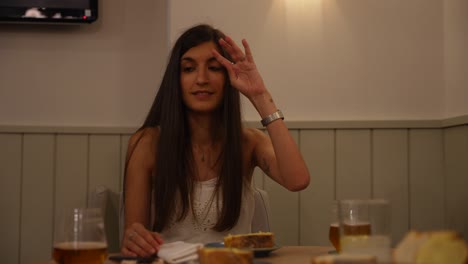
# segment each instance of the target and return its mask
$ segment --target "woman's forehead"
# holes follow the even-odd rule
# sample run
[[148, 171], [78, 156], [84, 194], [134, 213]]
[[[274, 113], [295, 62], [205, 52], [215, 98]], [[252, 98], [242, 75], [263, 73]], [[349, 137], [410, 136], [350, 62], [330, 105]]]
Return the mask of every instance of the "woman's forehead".
[[215, 49], [219, 51], [218, 47], [214, 42], [210, 41], [209, 42], [205, 42], [191, 48], [184, 54], [183, 55], [181, 59], [183, 61], [188, 59], [193, 60], [207, 60], [212, 58], [213, 57], [212, 50]]

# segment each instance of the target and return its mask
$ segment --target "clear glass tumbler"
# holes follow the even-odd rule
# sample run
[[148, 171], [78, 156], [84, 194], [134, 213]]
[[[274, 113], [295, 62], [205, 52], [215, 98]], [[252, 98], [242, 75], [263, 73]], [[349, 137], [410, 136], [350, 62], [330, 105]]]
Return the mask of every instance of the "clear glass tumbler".
[[366, 254], [376, 256], [379, 262], [387, 262], [391, 261], [390, 215], [390, 205], [388, 201], [380, 199], [371, 199], [367, 200], [340, 200], [338, 206], [339, 221], [340, 227], [340, 253], [355, 254]]
[[54, 228], [54, 240], [52, 256], [55, 262], [61, 264], [76, 264], [80, 263], [95, 264], [103, 264], [107, 257], [107, 244], [103, 218], [100, 208], [74, 208], [69, 210], [64, 210], [60, 216]]

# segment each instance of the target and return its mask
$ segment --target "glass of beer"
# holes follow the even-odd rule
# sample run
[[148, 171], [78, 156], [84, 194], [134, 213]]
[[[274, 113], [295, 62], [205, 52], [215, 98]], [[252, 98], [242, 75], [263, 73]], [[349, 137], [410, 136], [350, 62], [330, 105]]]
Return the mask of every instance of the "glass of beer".
[[103, 218], [100, 208], [75, 208], [70, 210], [65, 210], [59, 218], [54, 229], [54, 240], [52, 257], [55, 262], [61, 264], [76, 264], [80, 263], [97, 264], [103, 264], [107, 257], [107, 244]]
[[338, 253], [340, 251], [339, 238], [339, 226], [338, 211], [338, 206], [337, 201], [334, 201], [331, 208], [330, 217], [329, 238], [330, 241], [335, 248]]
[[390, 234], [390, 209], [389, 202], [385, 200], [372, 199], [370, 200], [340, 200], [338, 206], [340, 238], [340, 253], [355, 254], [368, 254], [376, 256], [379, 262], [391, 261], [390, 254], [391, 243]]

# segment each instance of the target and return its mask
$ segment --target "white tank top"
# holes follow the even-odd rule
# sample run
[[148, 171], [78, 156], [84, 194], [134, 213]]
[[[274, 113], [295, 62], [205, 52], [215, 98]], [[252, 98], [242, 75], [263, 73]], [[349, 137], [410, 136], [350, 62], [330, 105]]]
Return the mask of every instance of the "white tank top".
[[217, 223], [217, 206], [222, 207], [222, 197], [216, 201], [212, 198], [217, 182], [217, 178], [205, 181], [194, 182], [193, 203], [194, 210], [189, 209], [186, 218], [179, 222], [172, 221], [161, 233], [165, 243], [180, 241], [196, 243], [222, 242], [224, 237], [229, 234], [237, 234], [250, 233], [254, 210], [255, 203], [251, 186], [243, 188], [242, 201], [240, 215], [237, 223], [232, 229], [222, 232], [215, 231], [211, 228]]

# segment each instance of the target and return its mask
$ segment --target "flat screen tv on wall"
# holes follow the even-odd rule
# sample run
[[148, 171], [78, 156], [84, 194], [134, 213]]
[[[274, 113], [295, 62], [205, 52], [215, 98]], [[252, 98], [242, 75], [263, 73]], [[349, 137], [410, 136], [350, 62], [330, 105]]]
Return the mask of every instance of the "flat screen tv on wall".
[[65, 23], [70, 24], [91, 23], [97, 20], [98, 16], [98, 0], [0, 0], [0, 22], [27, 23]]

